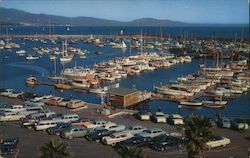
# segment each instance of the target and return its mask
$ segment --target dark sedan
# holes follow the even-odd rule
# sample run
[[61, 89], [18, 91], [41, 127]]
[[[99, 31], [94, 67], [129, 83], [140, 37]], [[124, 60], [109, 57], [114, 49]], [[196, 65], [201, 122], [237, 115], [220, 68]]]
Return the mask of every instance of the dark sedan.
[[98, 141], [102, 139], [102, 137], [110, 135], [114, 132], [112, 131], [107, 130], [109, 129], [102, 128], [100, 129], [96, 129], [91, 132], [90, 133], [86, 135], [86, 139], [90, 141]]
[[151, 145], [152, 148], [159, 151], [167, 151], [171, 150], [178, 149], [184, 146], [185, 141], [186, 140], [182, 138], [178, 138], [173, 136], [166, 136], [165, 138], [156, 142]]
[[62, 122], [60, 123], [56, 123], [58, 124], [54, 127], [47, 129], [47, 133], [53, 135], [60, 135], [61, 132], [66, 129], [70, 127], [71, 125], [71, 123], [65, 122], [67, 123]]

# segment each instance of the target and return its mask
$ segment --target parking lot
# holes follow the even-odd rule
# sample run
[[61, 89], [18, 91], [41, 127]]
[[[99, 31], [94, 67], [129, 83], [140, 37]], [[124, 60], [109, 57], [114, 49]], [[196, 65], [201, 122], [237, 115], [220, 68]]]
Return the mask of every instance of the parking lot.
[[[39, 132], [25, 128], [21, 128], [18, 122], [0, 122], [0, 130], [4, 132], [5, 136], [15, 136], [19, 137], [19, 151], [15, 157], [39, 157], [39, 150], [42, 144], [48, 141], [52, 137], [58, 137], [56, 136], [51, 136], [44, 132]], [[216, 148], [206, 152], [206, 157], [217, 158], [233, 157], [236, 158], [243, 158], [247, 157], [248, 151], [248, 147], [250, 147], [250, 132], [248, 131], [242, 132], [234, 131], [230, 129], [226, 129], [216, 128], [214, 130], [214, 134], [226, 137], [231, 139], [231, 144], [225, 147]], [[96, 142], [90, 142], [83, 138], [78, 138], [71, 140], [65, 140], [69, 145], [72, 152], [75, 157], [97, 157], [104, 158], [119, 157], [115, 150], [110, 146], [104, 145], [100, 143]], [[104, 118], [118, 124], [130, 125], [133, 124], [142, 125], [146, 127], [158, 127], [163, 129], [169, 132], [177, 132], [178, 130], [173, 126], [166, 124], [157, 124], [150, 121], [140, 121], [136, 119], [130, 115], [125, 115], [117, 116], [111, 119], [100, 115], [96, 114], [94, 108], [91, 108], [86, 110], [82, 110], [75, 112], [70, 111], [66, 108], [46, 106], [46, 108], [53, 110], [59, 113], [76, 113], [82, 117], [93, 118]], [[169, 152], [158, 152], [147, 147], [143, 149], [143, 153], [148, 157], [187, 157], [187, 154], [185, 150], [176, 150]], [[0, 97], [1, 100], [6, 101], [13, 104], [22, 103], [22, 100], [3, 98], [5, 97]]]

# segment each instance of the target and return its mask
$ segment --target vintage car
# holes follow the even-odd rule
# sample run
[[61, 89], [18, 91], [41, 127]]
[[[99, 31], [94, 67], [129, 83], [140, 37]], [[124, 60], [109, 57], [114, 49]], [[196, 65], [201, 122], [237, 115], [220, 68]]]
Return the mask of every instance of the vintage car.
[[133, 135], [129, 132], [117, 132], [119, 133], [114, 133], [109, 136], [106, 136], [102, 138], [102, 142], [107, 145], [111, 145], [113, 146], [117, 143], [133, 137]]
[[166, 116], [163, 112], [156, 112], [152, 115], [151, 116], [151, 120], [156, 123], [166, 123], [166, 119], [167, 121]]
[[79, 126], [72, 126], [62, 131], [60, 135], [61, 135], [62, 139], [63, 138], [71, 139], [79, 137], [83, 137], [87, 134], [88, 130], [86, 128]]
[[230, 139], [225, 137], [219, 136], [212, 136], [208, 142], [206, 144], [208, 147], [210, 149], [223, 146], [224, 147], [228, 145], [229, 143], [230, 145]]
[[148, 129], [137, 135], [144, 137], [150, 137], [151, 138], [166, 134], [166, 132], [160, 128], [148, 128]]
[[133, 135], [135, 135], [141, 133], [147, 129], [147, 128], [144, 127], [139, 125], [131, 125], [127, 127], [124, 131], [124, 132], [128, 132], [132, 134]]

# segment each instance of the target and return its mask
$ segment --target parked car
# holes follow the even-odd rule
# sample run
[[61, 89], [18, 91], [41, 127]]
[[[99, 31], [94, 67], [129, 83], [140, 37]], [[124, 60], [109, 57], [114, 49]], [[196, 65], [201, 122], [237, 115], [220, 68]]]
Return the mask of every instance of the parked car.
[[102, 138], [102, 142], [107, 145], [111, 145], [113, 146], [117, 143], [128, 139], [133, 137], [133, 135], [129, 132], [117, 132], [119, 133], [114, 133], [109, 136], [106, 136]]
[[114, 131], [110, 131], [110, 130], [103, 128], [98, 128], [100, 129], [96, 129], [90, 132], [86, 135], [86, 139], [90, 141], [99, 141], [103, 138], [101, 137], [112, 135], [110, 134], [114, 133]]
[[150, 128], [146, 130], [139, 134], [137, 135], [144, 137], [150, 137], [151, 138], [166, 134], [166, 132], [160, 128]]
[[185, 139], [183, 139], [171, 136], [168, 136], [164, 135], [166, 136], [161, 139], [155, 142], [151, 145], [151, 149], [152, 148], [155, 150], [162, 151], [166, 151], [182, 148], [184, 145]]
[[169, 124], [176, 125], [183, 125], [184, 124], [183, 117], [181, 115], [177, 114], [173, 114], [169, 116], [167, 120]]
[[74, 100], [70, 100], [67, 104], [67, 108], [73, 109], [82, 107], [87, 108], [87, 107], [86, 103], [80, 100], [78, 100], [72, 99]]
[[61, 133], [61, 137], [71, 139], [79, 137], [83, 137], [87, 134], [88, 130], [86, 128], [78, 126], [72, 126], [67, 129], [62, 131]]
[[249, 127], [246, 121], [247, 120], [241, 119], [235, 119], [231, 121], [231, 126], [233, 129], [240, 130], [245, 130], [249, 129]]
[[88, 118], [81, 118], [77, 121], [72, 122], [72, 125], [83, 126], [85, 126], [83, 125], [87, 122], [89, 122], [92, 121]]
[[33, 93], [28, 92], [24, 92], [24, 93], [20, 95], [17, 97], [18, 99], [27, 100], [35, 98], [37, 95]]
[[18, 92], [14, 91], [12, 94], [8, 95], [8, 97], [13, 98], [17, 98], [18, 96], [23, 94], [23, 92]]
[[0, 110], [7, 112], [16, 112], [16, 113], [21, 111], [25, 111], [27, 109], [22, 106], [24, 105], [10, 105], [10, 106], [3, 108]]
[[158, 140], [162, 139], [161, 137], [163, 136], [154, 137], [150, 138], [152, 137], [144, 137], [137, 135], [131, 138], [126, 140], [119, 143], [118, 143], [116, 148], [119, 148], [120, 145], [132, 146], [139, 147], [144, 147], [149, 145], [153, 143]]
[[231, 128], [231, 120], [225, 117], [220, 117], [222, 118], [219, 118], [217, 123], [218, 127], [223, 128]]
[[160, 112], [156, 112], [152, 115], [151, 116], [151, 120], [156, 123], [166, 123], [166, 115], [164, 113]]
[[126, 126], [125, 125], [121, 125], [111, 124], [110, 125], [106, 124], [105, 126], [99, 128], [104, 128], [109, 130], [110, 131], [119, 132], [125, 130]]
[[35, 130], [39, 131], [44, 130], [44, 131], [49, 128], [55, 127], [56, 126], [58, 122], [54, 120], [40, 120], [35, 126]]
[[30, 107], [26, 107], [26, 110], [18, 112], [24, 114], [26, 116], [27, 116], [33, 113], [37, 113], [42, 110], [43, 110], [43, 107], [39, 106], [34, 106]]
[[132, 134], [133, 135], [135, 135], [141, 133], [147, 129], [147, 128], [144, 127], [139, 125], [131, 125], [127, 127], [124, 131], [124, 132], [128, 132]]
[[50, 100], [52, 100], [50, 99], [54, 97], [54, 96], [50, 94], [51, 95], [46, 95], [42, 96], [42, 99], [40, 101], [44, 103], [45, 103]]
[[24, 105], [29, 106], [44, 106], [44, 103], [38, 100], [34, 99], [30, 99], [26, 101], [25, 100]]
[[0, 146], [1, 152], [0, 152], [2, 156], [7, 155], [13, 155], [17, 152], [17, 148], [19, 141], [20, 140], [16, 137], [8, 137], [10, 138], [5, 138], [1, 141], [3, 142], [0, 142]]
[[1, 114], [0, 115], [0, 121], [17, 121], [21, 120], [21, 119], [26, 117], [26, 115], [20, 113], [12, 112], [5, 112]]
[[102, 119], [95, 119], [89, 122], [84, 123], [83, 126], [89, 129], [96, 129], [94, 128], [105, 126], [105, 124], [112, 123]]
[[7, 89], [3, 90], [0, 94], [2, 96], [7, 96], [11, 95], [14, 91], [13, 89]]
[[63, 100], [59, 102], [58, 105], [59, 106], [63, 107], [67, 107], [67, 105], [70, 100], [71, 99], [64, 99], [66, 98], [62, 99]]
[[80, 118], [78, 114], [64, 114], [58, 117], [54, 118], [54, 120], [57, 120], [61, 122], [74, 122], [79, 120]]
[[20, 126], [24, 128], [31, 128], [35, 126], [37, 124], [38, 124], [39, 121], [46, 118], [44, 115], [40, 115], [39, 113], [39, 116], [37, 112], [36, 114], [31, 114], [26, 117], [22, 119], [21, 118]]
[[44, 110], [40, 110], [38, 113], [45, 116], [46, 117], [55, 116], [56, 114], [54, 111], [45, 109]]
[[206, 144], [208, 147], [210, 149], [222, 146], [224, 147], [228, 145], [229, 143], [230, 145], [230, 139], [225, 137], [217, 136], [213, 136], [209, 139], [211, 140], [206, 143]]
[[58, 106], [56, 105], [60, 104], [58, 103], [64, 99], [60, 97], [54, 97], [52, 98], [46, 102], [47, 105]]
[[61, 132], [66, 129], [70, 127], [71, 125], [71, 123], [67, 122], [60, 122], [54, 127], [52, 127], [47, 129], [47, 133], [53, 135], [60, 135]]
[[146, 120], [150, 120], [150, 118], [152, 114], [150, 112], [144, 111], [139, 111], [139, 112], [135, 114], [135, 117], [140, 120], [145, 121]]

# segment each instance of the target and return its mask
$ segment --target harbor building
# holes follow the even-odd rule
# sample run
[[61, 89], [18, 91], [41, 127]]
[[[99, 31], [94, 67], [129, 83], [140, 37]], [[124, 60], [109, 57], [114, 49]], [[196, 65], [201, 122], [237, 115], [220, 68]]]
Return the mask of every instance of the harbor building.
[[112, 107], [113, 106], [114, 106], [118, 108], [125, 108], [138, 104], [143, 101], [147, 100], [151, 98], [151, 92], [143, 91], [144, 92], [135, 89], [131, 89], [119, 87], [120, 88], [116, 88], [110, 89], [107, 91], [108, 97], [108, 101]]

